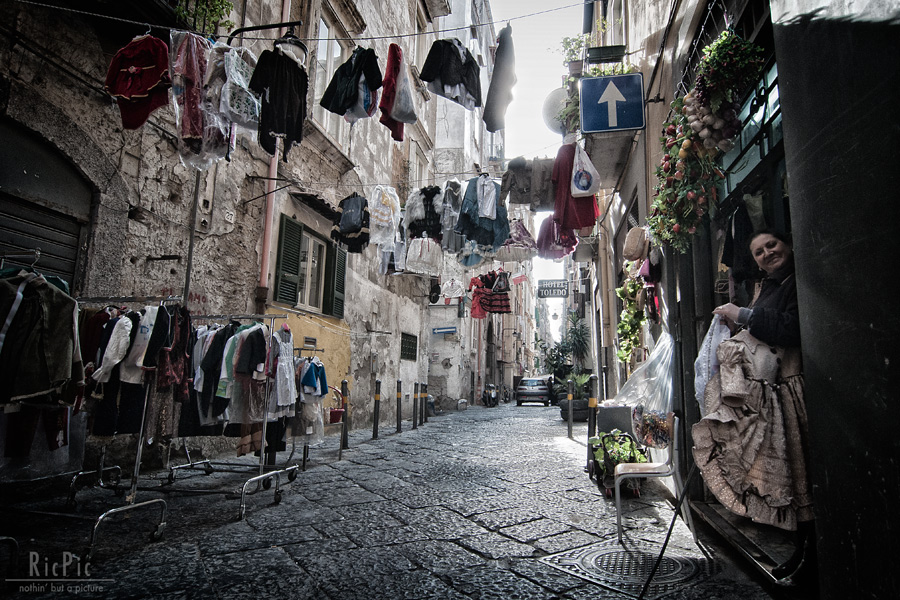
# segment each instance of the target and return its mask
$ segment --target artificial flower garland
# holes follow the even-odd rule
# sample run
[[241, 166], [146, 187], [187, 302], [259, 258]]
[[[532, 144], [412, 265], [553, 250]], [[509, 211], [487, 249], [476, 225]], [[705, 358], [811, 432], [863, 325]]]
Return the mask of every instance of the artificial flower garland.
[[671, 116], [664, 124], [660, 140], [665, 154], [656, 169], [658, 183], [654, 189], [654, 198], [648, 223], [651, 233], [658, 243], [668, 244], [684, 254], [690, 246], [691, 238], [708, 210], [710, 202], [717, 202], [717, 185], [724, 177], [715, 160], [719, 152], [727, 152], [733, 148], [733, 138], [741, 131], [742, 123], [737, 116], [741, 95], [757, 78], [763, 63], [761, 48], [740, 39], [731, 29], [722, 33], [716, 41], [704, 48], [694, 88], [684, 96], [673, 100]]

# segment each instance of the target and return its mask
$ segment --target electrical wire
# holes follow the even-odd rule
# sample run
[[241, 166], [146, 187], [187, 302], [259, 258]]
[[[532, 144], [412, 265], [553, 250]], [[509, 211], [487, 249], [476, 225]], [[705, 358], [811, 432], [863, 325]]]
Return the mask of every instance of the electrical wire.
[[[593, 0], [586, 0], [565, 6], [552, 8], [504, 19], [450, 28], [428, 31], [380, 36], [363, 36], [354, 38], [346, 37], [324, 38], [298, 38], [307, 42], [330, 41], [347, 41], [351, 42], [409, 38], [423, 36], [436, 35], [478, 27], [486, 27], [495, 25], [538, 16], [549, 13], [581, 6], [593, 2]], [[131, 20], [77, 9], [46, 4], [29, 0], [15, 0], [19, 3], [78, 14], [95, 18], [107, 19], [138, 26], [180, 32], [196, 33], [190, 30], [172, 27], [153, 25], [147, 22]], [[245, 40], [270, 40], [274, 38], [264, 37], [241, 36]], [[227, 38], [228, 34], [209, 34], [209, 37], [222, 38]]]

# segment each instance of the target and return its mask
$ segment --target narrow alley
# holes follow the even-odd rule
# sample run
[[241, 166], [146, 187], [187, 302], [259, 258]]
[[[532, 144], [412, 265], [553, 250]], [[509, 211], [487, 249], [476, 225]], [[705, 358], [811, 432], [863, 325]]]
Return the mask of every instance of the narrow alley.
[[[74, 518], [63, 516], [67, 489], [43, 503], [23, 496], [2, 498], [5, 518], [0, 533], [18, 541], [18, 567], [5, 589], [14, 598], [219, 598], [388, 599], [543, 598], [592, 599], [637, 597], [662, 545], [673, 514], [667, 490], [655, 480], [645, 480], [640, 498], [625, 494], [625, 548], [616, 543], [615, 501], [604, 497], [585, 472], [587, 425], [576, 422], [571, 440], [557, 407], [501, 405], [495, 408], [476, 407], [431, 418], [414, 430], [406, 420], [402, 432], [384, 431], [373, 441], [371, 431], [354, 430], [338, 461], [339, 436], [329, 436], [322, 445], [310, 449], [307, 468], [288, 484], [283, 479], [279, 503], [268, 486], [247, 497], [245, 518], [239, 520], [240, 488], [253, 473], [254, 458], [245, 456], [246, 473], [179, 473], [174, 483], [168, 484], [168, 470], [143, 476], [136, 501], [162, 498], [168, 507], [163, 539], [151, 542], [159, 511], [154, 506], [113, 516], [98, 527], [91, 564], [82, 561], [96, 516], [126, 501], [109, 489], [91, 488], [78, 491]], [[731, 558], [708, 545], [702, 531], [699, 549], [683, 521], [678, 519], [658, 572], [645, 597], [671, 600], [692, 598], [753, 600], [771, 597], [765, 589], [739, 569]], [[17, 506], [57, 513], [43, 516], [16, 510]], [[290, 457], [286, 451], [277, 456], [281, 465]], [[290, 464], [298, 464], [299, 449]]]

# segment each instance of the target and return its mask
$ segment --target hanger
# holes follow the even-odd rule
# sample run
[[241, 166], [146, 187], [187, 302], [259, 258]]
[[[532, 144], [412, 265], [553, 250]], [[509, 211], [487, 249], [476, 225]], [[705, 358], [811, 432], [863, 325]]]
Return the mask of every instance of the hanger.
[[275, 48], [281, 51], [297, 61], [301, 66], [305, 67], [306, 61], [309, 53], [307, 47], [294, 33], [294, 26], [289, 26], [285, 34], [275, 40], [273, 44]]

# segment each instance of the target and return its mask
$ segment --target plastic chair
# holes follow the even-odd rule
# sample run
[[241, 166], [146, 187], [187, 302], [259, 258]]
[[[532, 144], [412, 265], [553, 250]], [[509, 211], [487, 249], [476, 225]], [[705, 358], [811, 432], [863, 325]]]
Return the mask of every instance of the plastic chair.
[[[667, 447], [668, 458], [663, 462], [631, 463], [621, 463], [616, 466], [614, 484], [616, 505], [618, 542], [623, 545], [622, 536], [623, 535], [620, 485], [623, 480], [630, 478], [663, 477], [672, 476], [675, 482], [676, 494], [685, 494], [678, 469], [678, 455], [680, 447], [679, 418], [672, 412], [668, 412], [666, 421], [670, 442]], [[693, 527], [690, 515], [690, 508], [683, 506], [682, 515], [696, 542], [696, 534]]]

